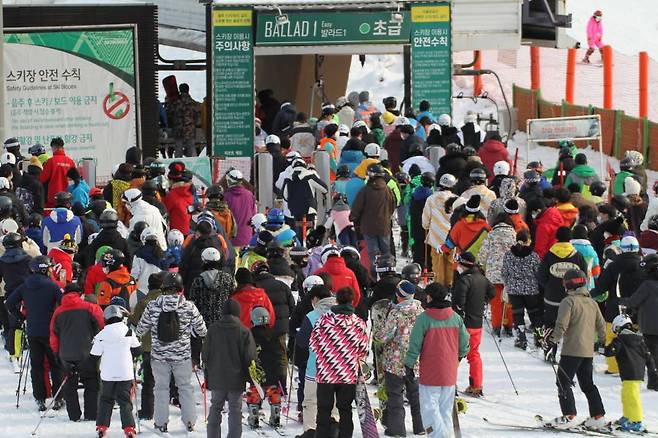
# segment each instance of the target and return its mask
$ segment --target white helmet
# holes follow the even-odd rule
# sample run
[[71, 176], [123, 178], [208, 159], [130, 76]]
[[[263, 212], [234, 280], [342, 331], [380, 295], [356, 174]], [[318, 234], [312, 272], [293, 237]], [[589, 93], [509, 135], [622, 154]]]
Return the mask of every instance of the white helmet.
[[97, 237], [99, 233], [93, 233], [89, 235], [88, 240], [88, 245], [92, 245], [91, 244], [96, 237]]
[[434, 130], [439, 131], [437, 132], [441, 133], [441, 126], [435, 123], [430, 125], [429, 132], [433, 131]]
[[451, 126], [452, 120], [450, 115], [446, 114], [441, 114], [438, 119], [438, 124], [442, 126]]
[[340, 124], [338, 128], [338, 131], [339, 135], [349, 135], [350, 131], [350, 129], [347, 125], [343, 124]]
[[494, 164], [493, 171], [494, 175], [509, 175], [510, 169], [510, 164], [506, 161], [502, 160], [500, 161], [499, 161]]
[[142, 199], [142, 193], [139, 189], [135, 188], [131, 188], [124, 191], [121, 197], [121, 200], [127, 204], [131, 206], [132, 206], [132, 204]]
[[311, 275], [304, 280], [302, 285], [303, 287], [304, 292], [308, 293], [314, 286], [323, 285], [324, 285], [324, 280], [320, 277], [315, 275]]
[[140, 236], [140, 240], [143, 246], [144, 245], [145, 245], [147, 241], [152, 240], [158, 241], [158, 238], [156, 234], [150, 227], [146, 227], [142, 232]]
[[14, 154], [9, 152], [5, 152], [0, 155], [0, 163], [3, 164], [8, 164], [15, 165], [16, 163], [16, 158]]
[[335, 106], [339, 109], [343, 107], [348, 104], [348, 101], [346, 97], [345, 96], [341, 96], [337, 98]]
[[226, 178], [228, 186], [233, 186], [237, 185], [241, 183], [243, 179], [243, 175], [241, 171], [237, 169], [232, 169], [226, 174]]
[[442, 175], [440, 179], [439, 180], [439, 185], [445, 188], [451, 188], [455, 186], [457, 182], [457, 181], [456, 177], [451, 174], [445, 173], [447, 174]]
[[627, 235], [629, 236], [625, 236], [621, 239], [620, 246], [622, 252], [625, 253], [639, 252], [640, 246], [638, 240], [633, 236]]
[[370, 143], [365, 146], [364, 150], [364, 154], [368, 157], [373, 157], [378, 158], [380, 155], [381, 149], [379, 145], [375, 143]]
[[340, 251], [335, 245], [329, 244], [325, 246], [324, 246], [321, 253], [321, 262], [324, 266], [329, 256], [335, 255], [336, 256], [340, 256]]
[[277, 135], [271, 134], [266, 137], [265, 142], [266, 145], [271, 144], [281, 144], [281, 140], [280, 139]]
[[203, 262], [220, 262], [221, 260], [221, 254], [219, 250], [213, 247], [208, 247], [203, 250], [201, 254], [201, 258]]
[[250, 223], [256, 230], [260, 230], [260, 229], [265, 222], [267, 222], [267, 217], [262, 213], [257, 213], [251, 218]]
[[411, 125], [410, 121], [407, 117], [401, 116], [400, 116], [396, 118], [395, 123], [394, 121], [395, 126], [402, 126]]
[[4, 190], [10, 190], [11, 188], [11, 183], [9, 179], [5, 177], [0, 177], [0, 190], [6, 189]]
[[286, 159], [288, 163], [292, 163], [295, 159], [302, 158], [300, 153], [296, 151], [292, 150], [286, 154]]
[[612, 322], [612, 326], [611, 328], [613, 332], [613, 333], [618, 334], [628, 325], [632, 325], [632, 321], [630, 317], [625, 314], [621, 314], [616, 316]]
[[366, 123], [364, 121], [360, 120], [359, 120], [355, 122], [354, 123], [352, 127], [355, 128], [365, 127], [366, 128], [366, 132], [370, 133], [370, 130]]
[[640, 166], [643, 164], [644, 160], [644, 156], [639, 151], [631, 150], [626, 152], [625, 157], [629, 159], [632, 166], [637, 167], [635, 166]]
[[183, 234], [180, 230], [176, 229], [172, 229], [168, 232], [167, 237], [167, 242], [169, 247], [177, 246], [181, 246], [184, 242], [185, 238]]
[[0, 221], [0, 232], [3, 236], [8, 234], [10, 233], [14, 233], [18, 232], [19, 228], [18, 224], [14, 219], [10, 218]]

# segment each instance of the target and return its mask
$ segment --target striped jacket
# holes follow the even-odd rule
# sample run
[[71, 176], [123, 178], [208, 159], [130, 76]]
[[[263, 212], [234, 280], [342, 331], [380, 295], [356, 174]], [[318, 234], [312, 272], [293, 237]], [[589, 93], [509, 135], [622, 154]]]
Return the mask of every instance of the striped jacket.
[[448, 190], [442, 190], [436, 192], [428, 198], [424, 207], [422, 217], [422, 227], [427, 231], [425, 243], [435, 249], [444, 244], [451, 227], [450, 219], [451, 213], [447, 212], [445, 207], [448, 200], [452, 198], [456, 198], [455, 194]]
[[461, 197], [468, 201], [471, 196], [478, 194], [481, 198], [480, 205], [480, 210], [486, 218], [491, 205], [496, 198], [496, 194], [485, 185], [474, 185], [470, 188], [462, 193]]
[[356, 384], [361, 362], [367, 357], [368, 349], [368, 338], [365, 322], [355, 315], [352, 306], [339, 305], [332, 307], [331, 311], [322, 315], [315, 325], [312, 332], [309, 345], [311, 350], [316, 353], [316, 383], [321, 384]]

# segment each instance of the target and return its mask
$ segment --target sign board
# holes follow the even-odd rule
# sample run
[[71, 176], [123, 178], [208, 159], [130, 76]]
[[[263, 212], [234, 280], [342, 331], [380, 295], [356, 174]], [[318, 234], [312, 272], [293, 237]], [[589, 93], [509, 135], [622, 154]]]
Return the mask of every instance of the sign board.
[[285, 13], [289, 20], [285, 23], [277, 23], [277, 14], [257, 14], [256, 41], [257, 46], [308, 45], [323, 45], [383, 43], [393, 43], [408, 44], [411, 26], [409, 11], [394, 13], [387, 11], [379, 12], [293, 12]]
[[451, 11], [448, 3], [434, 3], [430, 4], [411, 5], [411, 70], [412, 104], [417, 110], [422, 100], [430, 101], [432, 113], [436, 115], [444, 113], [451, 114], [452, 94], [452, 58]]
[[196, 0], [150, 0], [143, 3], [155, 3], [158, 7], [158, 24], [175, 28], [190, 29], [198, 31], [205, 32], [206, 18], [205, 9], [205, 5]]
[[186, 170], [192, 171], [193, 178], [192, 182], [193, 182], [198, 191], [204, 192], [202, 191], [211, 185], [212, 185], [212, 177], [210, 159], [207, 157], [184, 157], [180, 158], [161, 159], [159, 160], [167, 167], [174, 162], [184, 162]]
[[601, 134], [600, 118], [597, 116], [584, 116], [586, 117], [570, 118], [530, 119], [528, 122], [528, 134], [529, 140], [536, 141], [552, 141], [583, 139], [597, 139]]
[[218, 8], [213, 10], [213, 71], [213, 155], [224, 157], [249, 157], [253, 155], [254, 133], [254, 58], [252, 24], [253, 11], [249, 9]]
[[5, 33], [4, 38], [4, 74], [6, 95], [5, 124], [7, 135], [19, 138], [25, 155], [29, 146], [38, 143], [48, 146], [52, 137], [62, 137], [68, 155], [75, 159], [92, 156], [98, 160], [97, 174], [100, 179], [110, 176], [113, 164], [124, 162], [126, 149], [137, 145], [135, 47], [133, 28], [98, 30], [68, 30], [64, 29], [50, 32]]

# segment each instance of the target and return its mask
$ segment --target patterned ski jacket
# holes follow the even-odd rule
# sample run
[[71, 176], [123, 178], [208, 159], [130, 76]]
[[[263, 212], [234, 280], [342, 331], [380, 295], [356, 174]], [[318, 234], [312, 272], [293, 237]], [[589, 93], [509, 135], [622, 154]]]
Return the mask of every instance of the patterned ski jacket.
[[541, 262], [539, 256], [533, 250], [531, 246], [525, 246], [516, 244], [504, 255], [502, 263], [501, 277], [509, 295], [536, 295], [540, 293], [537, 278], [537, 273]]
[[428, 198], [424, 207], [422, 217], [422, 226], [427, 232], [425, 243], [436, 249], [445, 243], [451, 227], [450, 219], [451, 213], [446, 211], [446, 202], [453, 197], [456, 198], [455, 194], [448, 190], [442, 190], [435, 193]]
[[[409, 299], [401, 302], [393, 306], [386, 319], [381, 331], [373, 332], [373, 339], [384, 343], [383, 355], [384, 371], [400, 376], [405, 376], [405, 360], [412, 330], [417, 318], [424, 310], [420, 301], [413, 299]], [[414, 367], [416, 373], [419, 373], [419, 364]]]
[[354, 314], [354, 308], [349, 305], [339, 305], [332, 307], [331, 311], [322, 315], [315, 325], [310, 338], [310, 349], [317, 354], [317, 369], [316, 380], [318, 384], [328, 383], [335, 384], [356, 384], [361, 362], [367, 357], [368, 349], [368, 338], [365, 322]]
[[513, 227], [503, 222], [495, 225], [491, 231], [484, 240], [479, 255], [479, 261], [484, 268], [487, 279], [494, 284], [502, 284], [503, 280], [502, 276], [503, 260], [505, 253], [516, 243], [516, 233]]

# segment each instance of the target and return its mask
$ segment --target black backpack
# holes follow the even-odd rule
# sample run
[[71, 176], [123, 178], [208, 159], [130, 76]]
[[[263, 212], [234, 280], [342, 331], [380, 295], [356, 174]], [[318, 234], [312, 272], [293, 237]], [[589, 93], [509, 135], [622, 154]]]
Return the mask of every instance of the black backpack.
[[160, 342], [166, 343], [170, 343], [178, 340], [180, 336], [180, 322], [178, 313], [175, 311], [162, 311], [158, 317], [157, 332], [157, 337]]

